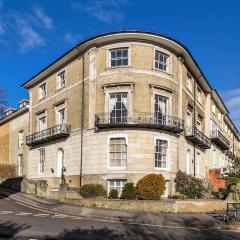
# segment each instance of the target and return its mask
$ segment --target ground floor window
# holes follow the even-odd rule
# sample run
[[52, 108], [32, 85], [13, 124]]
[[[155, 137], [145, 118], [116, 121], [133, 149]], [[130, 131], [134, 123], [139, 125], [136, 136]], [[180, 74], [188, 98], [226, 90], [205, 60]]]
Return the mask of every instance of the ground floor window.
[[110, 160], [109, 167], [114, 167], [112, 168], [118, 167], [125, 168], [127, 165], [127, 149], [126, 138], [124, 137], [117, 137], [115, 138], [111, 138], [110, 141]]
[[23, 154], [19, 154], [21, 155], [18, 155], [18, 175], [21, 176], [23, 175]]
[[44, 173], [45, 165], [45, 149], [43, 148], [44, 149], [40, 149], [40, 154], [39, 169], [39, 173]]
[[156, 139], [155, 146], [155, 168], [167, 168], [167, 155], [168, 141], [160, 139]]
[[120, 198], [122, 191], [122, 190], [125, 184], [126, 184], [126, 180], [119, 180], [115, 179], [113, 180], [109, 180], [108, 183], [108, 194], [112, 189], [116, 189], [118, 191], [118, 195]]

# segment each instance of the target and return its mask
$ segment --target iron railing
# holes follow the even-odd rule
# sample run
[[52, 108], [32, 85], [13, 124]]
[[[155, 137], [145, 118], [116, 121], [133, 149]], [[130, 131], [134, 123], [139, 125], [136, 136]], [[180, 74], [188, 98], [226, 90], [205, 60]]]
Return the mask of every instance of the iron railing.
[[65, 124], [60, 124], [43, 130], [32, 134], [26, 137], [26, 145], [30, 146], [34, 145], [51, 140], [58, 138], [60, 138], [65, 137], [69, 135], [70, 127], [69, 125]]
[[197, 128], [192, 126], [193, 127], [186, 127], [185, 130], [185, 136], [188, 138], [197, 145], [205, 149], [209, 149], [211, 146], [211, 140], [203, 133], [198, 129]]
[[159, 114], [157, 113], [138, 112], [134, 112], [130, 114], [129, 113], [122, 116], [117, 117], [113, 116], [109, 113], [100, 113], [95, 115], [95, 125], [97, 128], [116, 127], [140, 127], [157, 128], [174, 131], [175, 132], [179, 132], [183, 130], [184, 123], [182, 119], [172, 116]]
[[212, 131], [211, 134], [211, 140], [213, 141], [222, 148], [226, 150], [228, 150], [230, 146], [230, 142], [227, 139], [219, 130], [214, 130], [216, 131]]

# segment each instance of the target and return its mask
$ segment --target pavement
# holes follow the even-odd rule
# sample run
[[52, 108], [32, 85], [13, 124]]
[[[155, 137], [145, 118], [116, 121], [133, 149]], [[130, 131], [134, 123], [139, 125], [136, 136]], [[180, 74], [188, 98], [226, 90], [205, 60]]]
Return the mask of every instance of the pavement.
[[4, 189], [0, 189], [0, 239], [56, 239], [137, 239], [217, 239], [239, 239], [240, 235], [239, 231], [220, 230], [220, 223], [210, 216], [206, 214], [192, 214], [160, 213], [132, 212], [80, 207], [63, 204], [56, 202], [21, 193], [10, 192]]

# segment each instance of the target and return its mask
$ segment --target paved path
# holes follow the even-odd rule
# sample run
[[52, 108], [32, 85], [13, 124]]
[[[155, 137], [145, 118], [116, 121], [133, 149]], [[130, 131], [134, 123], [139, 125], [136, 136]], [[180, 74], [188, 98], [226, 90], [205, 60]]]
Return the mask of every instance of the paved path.
[[58, 214], [50, 211], [46, 211], [39, 209], [36, 207], [31, 207], [0, 195], [0, 239], [34, 239], [51, 240], [56, 239], [60, 240], [65, 239], [97, 239], [105, 240], [119, 239], [123, 240], [128, 239], [137, 239], [142, 240], [151, 239], [202, 239], [200, 240], [209, 239], [240, 239], [240, 232], [202, 229], [198, 229], [189, 227], [176, 226], [173, 222], [172, 226], [164, 226], [159, 224], [147, 223], [143, 224], [118, 222], [116, 221], [89, 219], [76, 216], [69, 214]]

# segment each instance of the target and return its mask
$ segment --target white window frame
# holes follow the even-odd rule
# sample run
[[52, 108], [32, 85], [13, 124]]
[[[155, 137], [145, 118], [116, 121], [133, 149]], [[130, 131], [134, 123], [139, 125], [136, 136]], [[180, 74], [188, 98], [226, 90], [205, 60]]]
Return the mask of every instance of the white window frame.
[[[131, 65], [131, 44], [127, 43], [123, 44], [125, 43], [119, 43], [110, 45], [106, 48], [107, 54], [107, 67], [108, 69], [123, 68], [130, 67]], [[111, 50], [117, 49], [121, 49], [119, 48], [128, 48], [128, 65], [118, 66], [113, 66], [112, 68], [111, 63]]]
[[[172, 61], [173, 63], [172, 57], [172, 53], [169, 51], [165, 49], [158, 47], [154, 47], [153, 50], [153, 65], [152, 65], [154, 70], [160, 72], [172, 75]], [[156, 52], [160, 52], [164, 54], [169, 56], [168, 59], [168, 67], [167, 71], [162, 70], [155, 67], [155, 54]]]
[[[112, 134], [107, 137], [107, 169], [127, 169], [128, 163], [128, 146], [129, 148], [128, 141], [128, 135], [124, 134]], [[126, 166], [122, 167], [111, 167], [110, 164], [110, 140], [115, 138], [125, 138], [127, 149], [127, 155], [126, 162]]]
[[[45, 168], [46, 154], [45, 148], [40, 148], [39, 151], [39, 156], [38, 169], [38, 173], [41, 175], [45, 173]], [[44, 149], [44, 159], [41, 159], [41, 155], [42, 157], [41, 152], [42, 151], [43, 151]], [[43, 171], [41, 171], [42, 169], [42, 165], [43, 167]]]
[[106, 87], [104, 88], [105, 98], [105, 113], [109, 113], [109, 104], [110, 94], [119, 93], [127, 93], [127, 99], [128, 117], [131, 118], [132, 116], [132, 101], [133, 97], [132, 95], [133, 89], [133, 85], [128, 85], [130, 86], [122, 86], [110, 87]]
[[[67, 70], [63, 69], [57, 73], [56, 78], [56, 84], [57, 86], [56, 85], [57, 90], [64, 88], [66, 85], [66, 71]], [[60, 77], [63, 73], [64, 75], [64, 80], [65, 84], [63, 85], [59, 84], [61, 83], [61, 78]]]
[[[38, 87], [38, 96], [39, 100], [45, 99], [47, 96], [47, 84], [48, 83], [45, 82], [41, 83]], [[41, 88], [44, 84], [45, 86], [45, 95], [43, 96], [42, 88]]]
[[[192, 161], [192, 158], [191, 160], [192, 156], [190, 149], [187, 150], [186, 161], [186, 173], [190, 175], [191, 173], [191, 167], [192, 163], [191, 165]], [[189, 160], [188, 158], [189, 156]]]
[[173, 111], [172, 104], [172, 93], [162, 89], [157, 88], [153, 86], [151, 88], [151, 113], [154, 114], [155, 112], [155, 95], [158, 95], [163, 97], [167, 99], [167, 108], [166, 115], [168, 115], [172, 116], [172, 109]]
[[18, 146], [19, 150], [21, 148], [23, 148], [24, 144], [24, 131], [22, 130], [18, 132]]
[[201, 178], [202, 177], [200, 173], [201, 173], [201, 168], [202, 156], [200, 152], [197, 152], [196, 155], [196, 177]]
[[197, 86], [197, 101], [201, 106], [203, 103], [203, 92], [199, 86]]
[[[48, 123], [47, 125], [47, 115], [46, 111], [42, 113], [37, 115], [37, 130], [39, 131], [43, 131], [43, 130], [47, 129], [48, 125], [47, 127]], [[40, 118], [41, 120], [44, 116], [46, 120], [46, 125], [45, 129], [42, 129], [40, 130]]]
[[64, 122], [62, 124], [66, 124], [67, 122], [67, 107], [65, 103], [65, 102], [61, 104], [55, 106], [55, 120], [57, 125], [58, 125], [60, 124], [59, 117], [59, 111], [63, 110], [64, 108]]
[[[118, 190], [116, 189], [121, 188], [120, 192], [118, 192], [118, 197], [120, 197], [122, 193], [122, 190], [124, 186], [127, 182], [127, 180], [123, 179], [108, 179], [108, 196], [111, 190], [110, 189], [110, 188]], [[119, 181], [121, 182], [121, 186], [119, 187], [120, 186], [116, 186], [116, 182]], [[111, 181], [112, 182], [114, 182], [114, 186], [110, 186]]]
[[[159, 137], [154, 137], [154, 149], [153, 158], [154, 162], [153, 160], [154, 168], [156, 170], [166, 170], [164, 171], [170, 170], [170, 158], [171, 160], [170, 155], [170, 139], [168, 137], [162, 136], [157, 136]], [[167, 145], [166, 160], [166, 168], [161, 168], [155, 167], [155, 154], [156, 144], [157, 140], [162, 140], [167, 141]]]
[[187, 73], [186, 87], [189, 92], [192, 93], [193, 93], [193, 87], [194, 83], [193, 85], [193, 79], [191, 75], [189, 74], [191, 73]]
[[[168, 54], [164, 53], [161, 51], [155, 51], [154, 61], [155, 63], [155, 69], [158, 70], [162, 71], [163, 72], [167, 72], [168, 74], [169, 70], [170, 60], [170, 56]], [[165, 58], [166, 58], [166, 62], [162, 62], [158, 59], [157, 61], [156, 56], [156, 54], [160, 54], [161, 55]], [[157, 66], [156, 68], [156, 62], [161, 63], [159, 64], [164, 65], [166, 66], [166, 70], [158, 68]]]
[[24, 163], [23, 165], [24, 158], [23, 154], [19, 154], [17, 158], [18, 158], [17, 161], [17, 172], [18, 176], [23, 176], [23, 167]]

